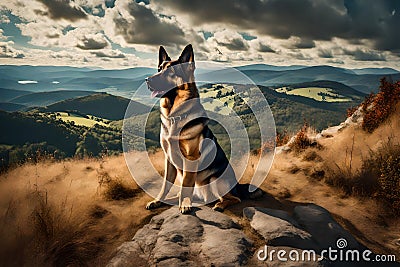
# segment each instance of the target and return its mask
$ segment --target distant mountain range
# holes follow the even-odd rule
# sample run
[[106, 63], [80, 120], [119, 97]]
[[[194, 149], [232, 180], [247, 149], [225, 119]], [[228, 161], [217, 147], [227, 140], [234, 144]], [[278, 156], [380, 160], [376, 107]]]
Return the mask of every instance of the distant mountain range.
[[[8, 102], [14, 103], [26, 106], [28, 107], [33, 106], [47, 106], [63, 100], [69, 99], [86, 96], [96, 93], [92, 91], [70, 90], [56, 90], [58, 91], [42, 92], [32, 93], [30, 92], [26, 94], [17, 97], [9, 100]], [[0, 88], [0, 92], [2, 91]]]
[[118, 70], [102, 70], [85, 68], [50, 66], [52, 67], [37, 66], [20, 66], [4, 65], [0, 67], [0, 88], [36, 92], [63, 90], [95, 91], [112, 92], [117, 95], [128, 97], [143, 83], [145, 78], [155, 72], [155, 69], [141, 67]]
[[393, 80], [400, 80], [400, 72], [391, 68], [375, 69], [371, 68], [354, 70], [334, 67], [330, 66], [317, 66], [294, 69], [282, 70], [260, 70], [257, 64], [255, 70], [248, 66], [241, 71], [248, 76], [255, 84], [269, 86], [283, 85], [301, 83], [315, 81], [325, 80], [338, 82], [351, 87], [359, 91], [367, 94], [371, 92], [376, 92], [379, 87], [379, 82], [382, 77], [387, 77]]
[[109, 120], [121, 120], [124, 118], [127, 107], [130, 103], [130, 108], [131, 114], [127, 114], [128, 117], [143, 114], [150, 108], [140, 103], [123, 97], [111, 95], [106, 93], [95, 93], [90, 95], [65, 100], [43, 107], [36, 109], [40, 112], [60, 112], [69, 111], [71, 112], [76, 111], [87, 116], [88, 114]]
[[[144, 81], [145, 77], [153, 74], [157, 71], [153, 68], [141, 67], [108, 70], [57, 66], [24, 66], [2, 65], [0, 69], [0, 88], [3, 88], [0, 95], [0, 101], [7, 102], [11, 98], [5, 99], [3, 95], [14, 94], [14, 98], [25, 93], [21, 92], [5, 92], [4, 89], [8, 89], [33, 92], [53, 91], [60, 90], [99, 91], [130, 98], [133, 93]], [[348, 69], [329, 66], [275, 66], [263, 64], [252, 64], [225, 70], [213, 71], [199, 68], [196, 70], [199, 81], [238, 83], [253, 83], [266, 86], [275, 86], [325, 80], [339, 82], [364, 93], [378, 90], [379, 80], [384, 76], [389, 77], [393, 80], [400, 80], [400, 72], [390, 68], [378, 68]], [[238, 70], [248, 76], [251, 80], [238, 79]]]

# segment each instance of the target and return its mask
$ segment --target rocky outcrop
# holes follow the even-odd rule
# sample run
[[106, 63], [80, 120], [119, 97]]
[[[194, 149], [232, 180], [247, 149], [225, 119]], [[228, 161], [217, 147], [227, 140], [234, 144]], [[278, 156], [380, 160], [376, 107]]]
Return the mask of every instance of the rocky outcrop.
[[362, 107], [359, 107], [359, 108], [355, 110], [353, 114], [350, 116], [343, 122], [339, 125], [330, 127], [324, 130], [320, 133], [316, 135], [316, 139], [333, 137], [333, 136], [342, 131], [346, 128], [352, 125], [355, 126], [359, 126], [362, 124], [363, 120], [363, 111]]
[[[361, 251], [364, 247], [355, 240], [353, 236], [339, 225], [333, 218], [328, 211], [314, 204], [296, 206], [291, 215], [286, 211], [255, 207], [244, 208], [243, 213], [244, 220], [241, 220], [241, 225], [230, 217], [222, 213], [216, 212], [207, 207], [196, 208], [191, 214], [187, 215], [180, 214], [177, 207], [173, 207], [152, 218], [150, 222], [137, 232], [132, 240], [123, 244], [119, 247], [116, 255], [107, 266], [353, 266], [352, 264], [346, 265], [342, 262], [332, 262], [325, 258], [318, 259], [327, 248], [348, 250], [349, 249]], [[316, 254], [316, 259], [309, 261], [291, 261], [290, 259], [283, 261], [277, 258], [270, 258], [266, 250], [285, 251], [287, 259], [290, 252], [301, 256], [303, 252], [313, 250]], [[345, 243], [339, 244], [337, 240], [344, 240]]]
[[[307, 266], [357, 266], [357, 263], [341, 262], [333, 262], [326, 258], [320, 260], [323, 251], [330, 248], [334, 250], [342, 249], [344, 253], [349, 250], [356, 250], [362, 253], [366, 248], [357, 242], [355, 238], [335, 221], [328, 211], [321, 207], [313, 204], [301, 205], [295, 207], [292, 215], [284, 211], [263, 208], [249, 207], [243, 210], [244, 217], [248, 219], [252, 228], [264, 238], [269, 251], [273, 250], [277, 251], [282, 250], [286, 251], [286, 259], [289, 252], [295, 250], [301, 255], [305, 251], [314, 251], [317, 259], [307, 262]], [[285, 266], [285, 263], [276, 258], [272, 259], [266, 258], [266, 262], [271, 266]], [[300, 256], [300, 260], [296, 262], [289, 262], [287, 266], [304, 266], [305, 263]], [[265, 245], [257, 250], [265, 250]]]
[[246, 264], [247, 260], [251, 255], [252, 241], [241, 231], [241, 227], [228, 216], [206, 207], [197, 208], [191, 214], [185, 215], [180, 214], [177, 207], [174, 207], [158, 215], [153, 217], [151, 221], [136, 233], [132, 241], [124, 243], [118, 250], [117, 254], [108, 265], [111, 266], [241, 266]]
[[[333, 137], [345, 129], [351, 126], [356, 127], [361, 127], [363, 120], [363, 107], [358, 107], [351, 116], [350, 116], [343, 122], [338, 125], [329, 127], [323, 130], [315, 135], [309, 135], [308, 137], [311, 141], [312, 144], [317, 143], [319, 139], [325, 138], [329, 138]], [[292, 150], [290, 145], [295, 142], [296, 136], [292, 136], [292, 138], [284, 145], [275, 148], [275, 153], [278, 154], [289, 152]]]

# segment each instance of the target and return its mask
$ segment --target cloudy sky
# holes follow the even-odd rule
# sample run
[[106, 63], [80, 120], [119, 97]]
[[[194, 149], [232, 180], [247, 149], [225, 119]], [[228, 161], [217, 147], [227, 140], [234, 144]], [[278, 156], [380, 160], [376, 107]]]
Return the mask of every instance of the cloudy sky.
[[211, 60], [234, 65], [261, 63], [276, 65], [330, 65], [349, 68], [368, 67], [390, 67], [400, 70], [400, 1], [396, 0], [198, 0], [74, 0], [9, 0], [0, 2], [0, 64], [11, 64], [89, 66], [108, 68], [122, 68], [138, 66], [152, 66], [156, 64], [158, 45], [164, 45], [172, 56], [176, 56], [187, 43], [193, 43], [196, 60]]

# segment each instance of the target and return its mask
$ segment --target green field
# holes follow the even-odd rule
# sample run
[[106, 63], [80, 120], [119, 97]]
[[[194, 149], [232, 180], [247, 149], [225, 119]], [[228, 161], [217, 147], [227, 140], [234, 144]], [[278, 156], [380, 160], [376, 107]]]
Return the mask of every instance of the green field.
[[78, 114], [63, 112], [57, 112], [56, 114], [56, 118], [58, 119], [62, 119], [63, 121], [67, 121], [71, 122], [72, 121], [77, 125], [89, 127], [93, 127], [96, 123], [102, 126], [109, 126], [104, 122], [107, 122], [107, 120], [90, 115], [87, 115], [87, 117]]
[[280, 93], [284, 93], [290, 95], [297, 95], [314, 99], [318, 101], [331, 102], [349, 102], [353, 100], [347, 97], [336, 93], [330, 88], [313, 87], [297, 88], [294, 89], [289, 87], [282, 87], [275, 90]]
[[215, 84], [210, 87], [206, 88], [200, 88], [200, 96], [202, 100], [208, 98], [213, 100], [211, 101], [207, 101], [203, 102], [204, 109], [216, 112], [222, 115], [229, 115], [234, 106], [234, 88], [232, 85], [222, 84]]

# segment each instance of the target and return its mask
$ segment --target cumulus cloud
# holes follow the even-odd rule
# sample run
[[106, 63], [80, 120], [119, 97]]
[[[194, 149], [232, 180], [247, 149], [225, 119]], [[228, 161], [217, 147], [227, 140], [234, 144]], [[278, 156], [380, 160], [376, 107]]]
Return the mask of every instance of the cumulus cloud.
[[384, 54], [383, 53], [370, 50], [361, 49], [349, 50], [345, 49], [344, 52], [347, 55], [353, 56], [354, 60], [361, 61], [386, 61], [386, 58]]
[[96, 55], [96, 57], [103, 58], [126, 58], [126, 55], [119, 50], [114, 50], [108, 49], [110, 50], [105, 50], [92, 52], [92, 54]]
[[4, 36], [4, 30], [2, 29], [0, 29], [0, 40], [7, 40], [7, 38], [8, 37]]
[[260, 42], [257, 51], [262, 52], [275, 53], [276, 51], [269, 46], [270, 45], [264, 44]]
[[222, 0], [218, 1], [210, 0], [163, 0], [155, 3], [158, 8], [181, 14], [191, 14], [188, 17], [193, 25], [206, 25], [211, 23], [232, 25], [237, 28], [255, 30], [258, 34], [271, 36], [282, 39], [286, 39], [292, 36], [299, 36], [311, 40], [330, 40], [335, 37], [347, 39], [371, 39], [375, 48], [386, 50], [400, 50], [400, 35], [397, 34], [400, 23], [400, 8], [398, 0], [389, 0], [377, 1], [373, 0], [331, 1], [307, 0], [302, 1], [286, 0], [271, 0], [267, 1], [259, 0], [248, 1], [238, 0]]
[[210, 42], [215, 42], [216, 46], [222, 46], [232, 51], [246, 51], [250, 48], [246, 40], [238, 32], [229, 30], [222, 30], [224, 31], [216, 32], [214, 36], [209, 39]]
[[332, 50], [328, 49], [319, 49], [318, 52], [318, 56], [321, 58], [333, 58], [333, 55]]
[[7, 15], [2, 13], [0, 9], [0, 23], [2, 23], [7, 24], [11, 22]]
[[[3, 61], [10, 62], [12, 57], [5, 58], [4, 54], [23, 57], [24, 64], [36, 64], [34, 60], [45, 64], [62, 62], [66, 64], [103, 65], [105, 60], [110, 60], [107, 66], [126, 66], [138, 62], [136, 55], [147, 55], [140, 60], [140, 64], [154, 64], [149, 57], [156, 56], [159, 45], [165, 45], [171, 56], [176, 57], [187, 43], [193, 43], [197, 59], [210, 60], [240, 64], [244, 61], [259, 61], [271, 64], [338, 64], [364, 66], [370, 61], [374, 64], [385, 64], [399, 69], [400, 37], [397, 33], [400, 13], [399, 1], [387, 0], [378, 1], [370, 0], [334, 0], [330, 1], [310, 0], [253, 0], [249, 1], [237, 0], [221, 0], [217, 1], [205, 0], [161, 0], [144, 1], [122, 0], [19, 0], [0, 3], [0, 20], [4, 23], [13, 23], [21, 29], [22, 35], [29, 37], [29, 44], [43, 48], [34, 52], [29, 45], [25, 47], [27, 38], [16, 39], [7, 31], [8, 38], [0, 28], [0, 41], [14, 40], [17, 45], [9, 44], [1, 46]], [[123, 51], [112, 49], [115, 44], [133, 49]], [[24, 47], [22, 52], [13, 47]]]
[[329, 63], [343, 65], [344, 63], [344, 61], [339, 59], [331, 59], [327, 61]]
[[38, 10], [41, 15], [48, 15], [50, 18], [55, 19], [64, 19], [72, 21], [75, 21], [81, 19], [85, 19], [87, 16], [86, 12], [79, 5], [75, 4], [75, 2], [68, 0], [37, 0], [43, 3], [48, 9], [47, 12], [43, 12], [39, 10]]
[[12, 45], [15, 44], [11, 41], [7, 41], [9, 42], [0, 42], [0, 58], [24, 58], [24, 56], [23, 52], [13, 48]]
[[186, 43], [185, 39], [185, 35], [182, 29], [177, 24], [179, 23], [172, 17], [162, 16], [156, 13], [147, 6], [143, 4], [139, 4], [133, 1], [121, 0], [116, 0], [113, 12], [108, 12], [108, 14], [111, 18], [114, 25], [114, 33], [123, 37], [124, 40], [129, 44], [136, 44], [153, 45], [157, 46], [162, 44], [167, 45], [183, 45]]
[[60, 27], [56, 24], [51, 25], [45, 21], [35, 21], [27, 23], [21, 23], [16, 26], [21, 30], [22, 35], [31, 37], [30, 43], [34, 45], [41, 46], [50, 46], [59, 45], [60, 43], [58, 38], [62, 36], [62, 31]]
[[315, 47], [315, 43], [313, 40], [305, 38], [301, 38], [296, 36], [297, 37], [292, 37], [288, 40], [289, 44], [287, 46], [288, 48], [299, 49], [306, 49], [313, 48]]
[[313, 58], [309, 56], [310, 55], [304, 53], [300, 51], [295, 51], [287, 53], [292, 57], [298, 60], [310, 60]]
[[81, 49], [86, 50], [95, 50], [102, 49], [110, 45], [106, 38], [102, 34], [98, 33], [96, 34], [89, 34], [85, 35], [77, 42], [76, 46]]

